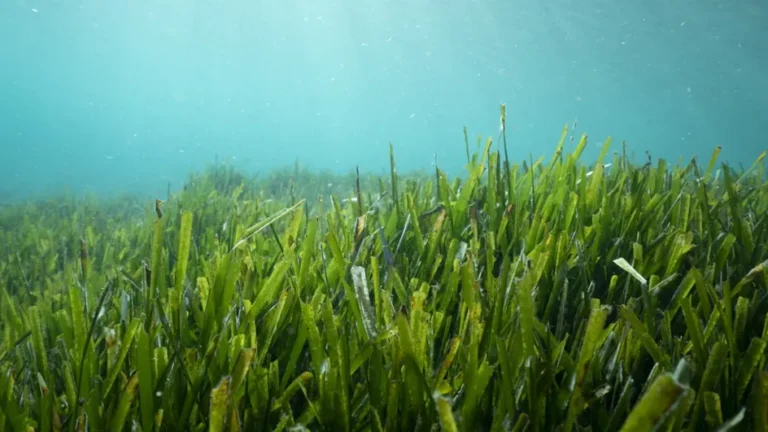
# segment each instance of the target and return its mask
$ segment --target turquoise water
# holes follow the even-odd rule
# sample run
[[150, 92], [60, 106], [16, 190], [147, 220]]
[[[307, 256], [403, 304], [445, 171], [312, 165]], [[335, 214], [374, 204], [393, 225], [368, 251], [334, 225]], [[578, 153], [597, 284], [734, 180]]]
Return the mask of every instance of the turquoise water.
[[754, 1], [532, 1], [401, 0], [229, 1], [3, 0], [0, 4], [0, 200], [67, 189], [78, 192], [163, 194], [169, 181], [179, 187], [188, 173], [216, 160], [227, 161], [251, 172], [263, 172], [299, 161], [310, 168], [378, 172], [388, 168], [388, 143], [394, 143], [400, 170], [429, 168], [434, 161], [450, 173], [459, 174], [465, 161], [462, 127], [468, 127], [471, 139], [499, 136], [498, 104], [507, 104], [510, 157], [516, 160], [552, 153], [564, 124], [576, 125], [576, 133], [589, 132], [588, 158], [596, 155], [604, 138], [612, 135], [617, 151], [624, 140], [640, 158], [645, 150], [674, 162], [697, 155], [706, 162], [714, 147], [721, 144], [725, 161], [748, 164], [766, 148], [763, 130], [768, 118], [768, 50], [768, 4]]

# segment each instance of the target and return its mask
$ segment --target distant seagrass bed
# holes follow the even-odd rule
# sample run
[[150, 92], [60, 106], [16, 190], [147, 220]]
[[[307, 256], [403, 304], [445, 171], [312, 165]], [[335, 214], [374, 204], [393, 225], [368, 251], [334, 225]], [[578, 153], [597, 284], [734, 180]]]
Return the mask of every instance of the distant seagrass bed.
[[150, 202], [127, 196], [105, 198], [62, 196], [0, 205], [0, 431], [230, 431], [249, 430], [396, 431], [598, 431], [703, 430], [768, 431], [768, 320], [768, 193], [763, 152], [745, 170], [718, 163], [719, 147], [706, 159], [673, 164], [651, 158], [634, 164], [623, 146], [607, 139], [598, 158], [588, 164], [580, 160], [589, 138], [569, 142], [567, 126], [550, 157], [518, 162], [508, 158], [504, 105], [499, 136], [471, 142], [465, 133], [466, 174], [449, 178], [440, 168], [402, 175], [396, 171], [395, 147], [390, 146], [390, 175], [368, 175], [361, 168], [344, 177], [300, 168], [280, 170], [253, 177], [219, 163], [189, 177], [182, 189]]

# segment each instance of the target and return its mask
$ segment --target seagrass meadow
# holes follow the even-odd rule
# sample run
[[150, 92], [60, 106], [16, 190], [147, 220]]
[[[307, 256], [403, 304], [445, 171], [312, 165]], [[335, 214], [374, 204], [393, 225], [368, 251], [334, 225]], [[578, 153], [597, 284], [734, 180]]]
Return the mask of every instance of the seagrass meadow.
[[334, 176], [296, 168], [252, 179], [220, 164], [190, 176], [182, 191], [151, 203], [124, 196], [111, 199], [62, 197], [3, 206], [0, 216], [0, 431], [283, 431], [648, 431], [709, 430], [768, 431], [768, 320], [768, 193], [762, 153], [752, 166], [738, 170], [718, 162], [719, 147], [705, 161], [632, 163], [623, 147], [612, 153], [609, 139], [595, 164], [580, 162], [587, 135], [568, 152], [567, 126], [550, 157], [513, 164], [507, 157], [507, 136], [466, 144], [467, 174], [451, 179], [443, 171], [398, 175], [391, 146], [391, 174]]

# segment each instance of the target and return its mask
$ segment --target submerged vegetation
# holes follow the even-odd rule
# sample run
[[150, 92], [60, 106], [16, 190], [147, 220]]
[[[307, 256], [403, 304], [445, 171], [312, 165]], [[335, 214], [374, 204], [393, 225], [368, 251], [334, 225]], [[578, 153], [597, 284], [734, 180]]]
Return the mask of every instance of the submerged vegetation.
[[181, 192], [158, 202], [55, 199], [0, 208], [0, 431], [202, 430], [447, 431], [531, 431], [768, 430], [768, 320], [768, 186], [764, 177], [763, 153], [749, 169], [738, 172], [718, 161], [718, 148], [704, 166], [693, 160], [673, 167], [663, 160], [634, 165], [622, 150], [609, 157], [610, 139], [592, 168], [579, 161], [588, 139], [584, 135], [571, 152], [566, 149], [567, 126], [552, 158], [512, 165], [506, 155], [506, 137], [466, 145], [468, 175], [450, 179], [442, 171], [409, 177], [398, 175], [391, 147], [391, 175], [331, 178], [296, 169], [254, 179], [218, 165], [191, 178]]

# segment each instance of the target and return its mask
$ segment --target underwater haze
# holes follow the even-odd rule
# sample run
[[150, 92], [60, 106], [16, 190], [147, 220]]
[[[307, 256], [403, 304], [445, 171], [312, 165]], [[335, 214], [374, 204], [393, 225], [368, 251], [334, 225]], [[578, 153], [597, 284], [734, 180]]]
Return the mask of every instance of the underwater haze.
[[574, 1], [361, 0], [270, 1], [134, 0], [5, 0], [0, 3], [0, 201], [67, 190], [111, 195], [121, 192], [164, 196], [168, 184], [178, 189], [190, 173], [218, 160], [230, 163], [252, 174], [300, 163], [315, 170], [384, 172], [389, 168], [388, 144], [394, 144], [400, 171], [428, 169], [435, 161], [450, 174], [461, 174], [466, 160], [462, 128], [467, 126], [471, 144], [478, 138], [499, 137], [499, 104], [506, 103], [509, 158], [519, 160], [553, 152], [565, 123], [590, 137], [585, 157], [595, 157], [608, 135], [620, 151], [622, 140], [640, 158], [646, 150], [673, 163], [697, 155], [706, 159], [717, 145], [723, 146], [722, 158], [731, 163], [750, 163], [766, 148], [764, 129], [768, 116], [768, 50], [768, 5], [755, 1]]

